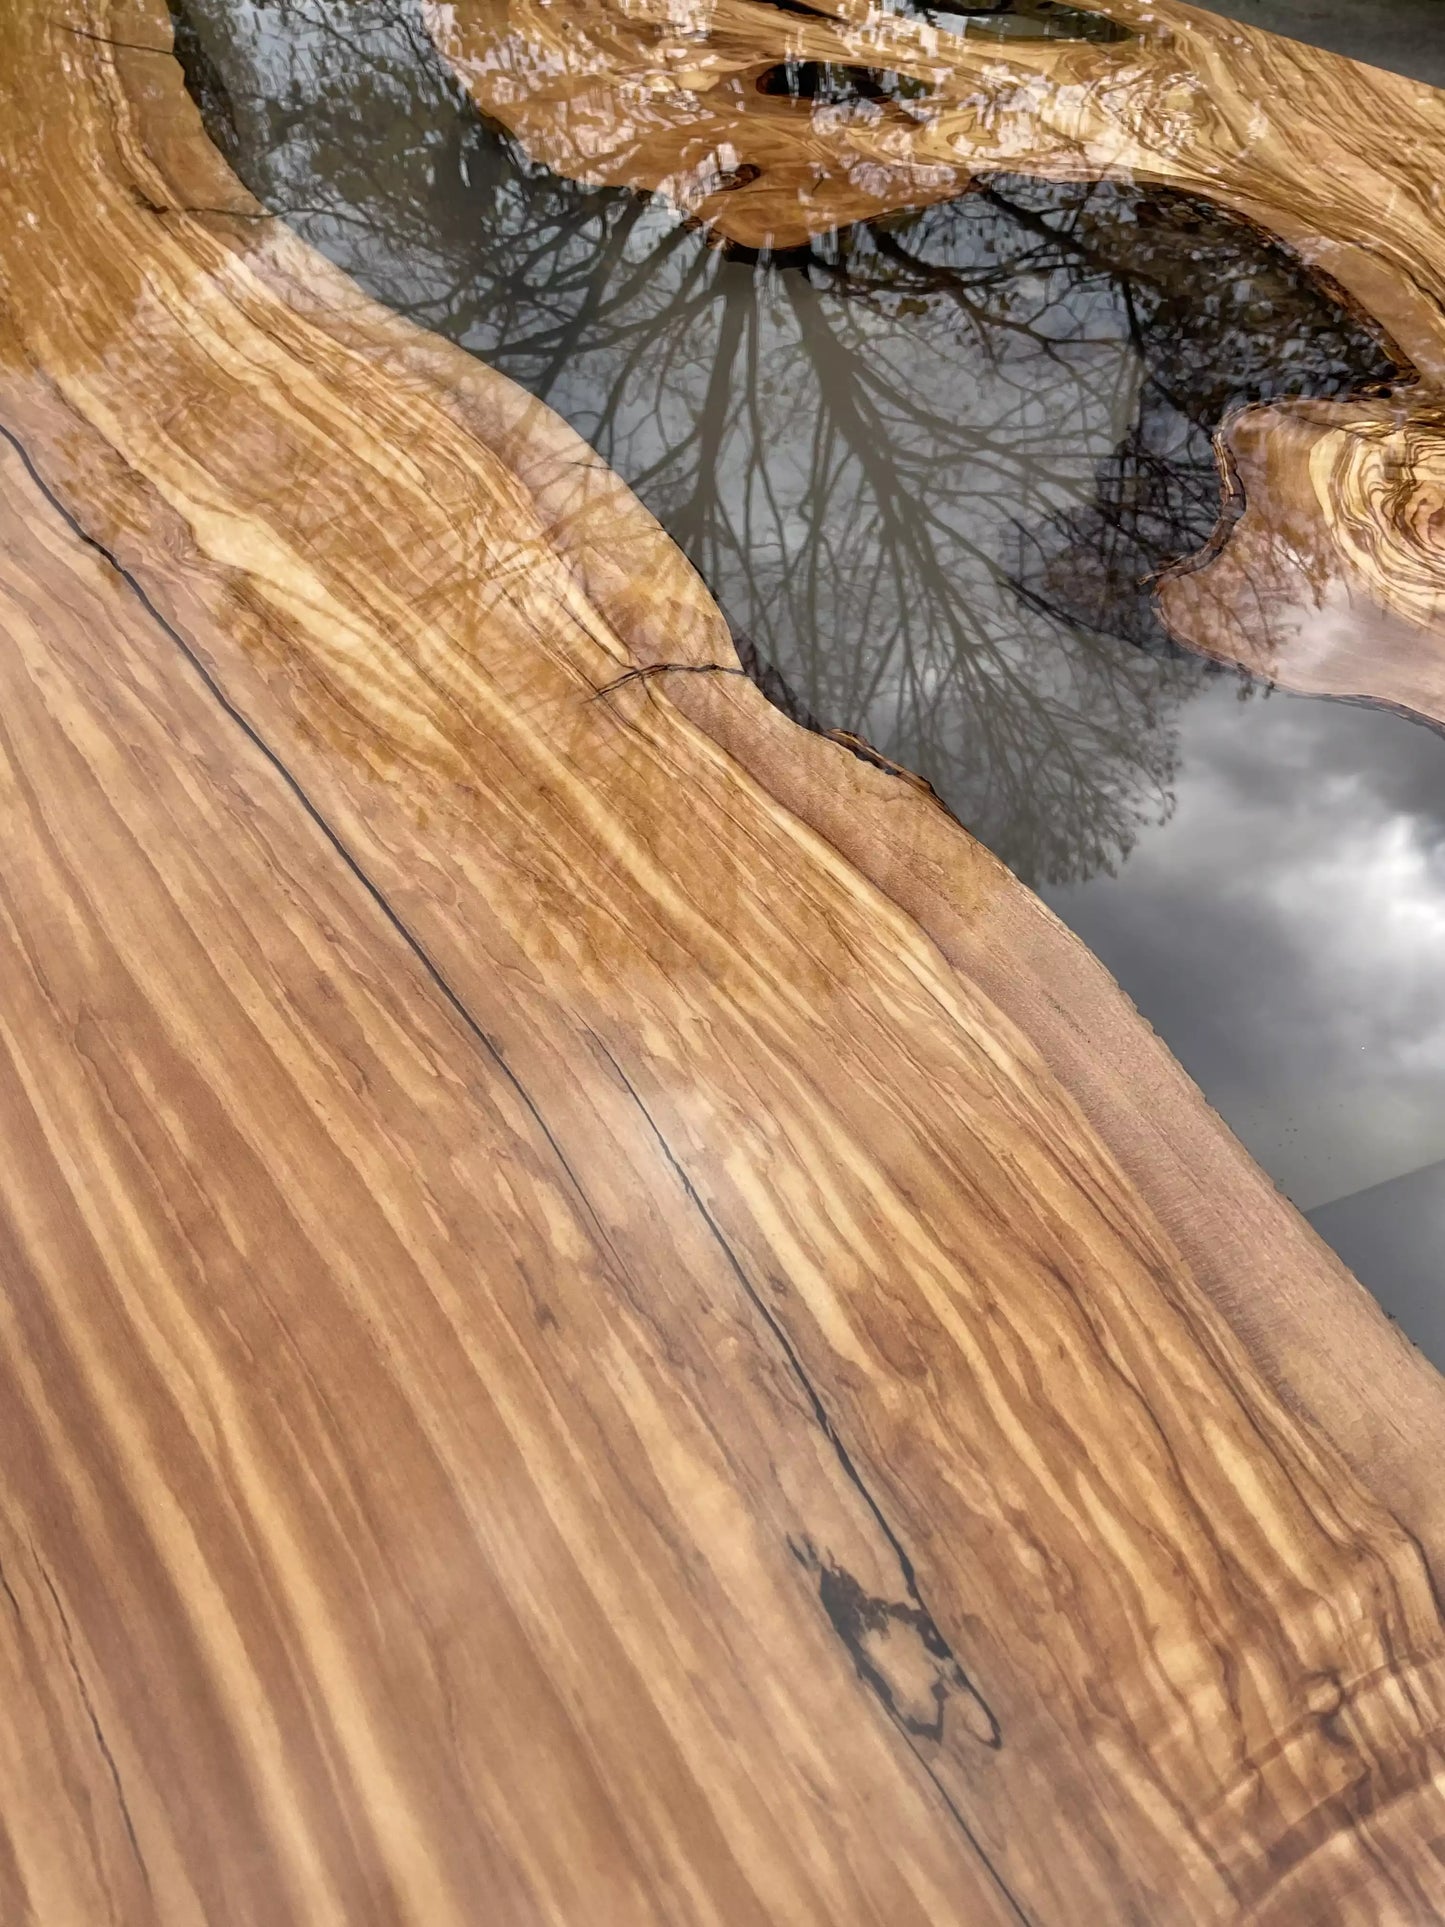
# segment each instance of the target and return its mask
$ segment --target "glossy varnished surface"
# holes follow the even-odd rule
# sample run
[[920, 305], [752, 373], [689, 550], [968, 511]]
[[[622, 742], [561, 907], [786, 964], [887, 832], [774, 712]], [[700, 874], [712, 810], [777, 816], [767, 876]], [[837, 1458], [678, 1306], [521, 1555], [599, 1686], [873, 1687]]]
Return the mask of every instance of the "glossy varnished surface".
[[[529, 162], [503, 130], [480, 119], [429, 44], [414, 0], [295, 0], [284, 11], [184, 0], [177, 47], [213, 138], [260, 201], [380, 300], [454, 340], [558, 410], [636, 490], [704, 577], [763, 690], [792, 717], [853, 732], [930, 783], [962, 822], [1083, 934], [1267, 1172], [1306, 1211], [1408, 1171], [1445, 1149], [1445, 867], [1438, 861], [1445, 735], [1380, 708], [1275, 692], [1170, 645], [1153, 606], [1157, 572], [1207, 543], [1221, 507], [1212, 431], [1235, 409], [1284, 396], [1327, 401], [1397, 377], [1377, 331], [1288, 248], [1201, 197], [1125, 181], [1067, 183], [998, 173], [955, 200], [856, 226], [764, 260], [725, 247], [657, 197], [567, 181]], [[1421, 1292], [1392, 1217], [1350, 1259], [1411, 1337], [1445, 1362], [1445, 1296]]]
[[497, 376], [386, 316], [244, 197], [203, 143], [155, 8], [5, 17], [0, 352], [6, 994], [0, 1091], [4, 1453], [0, 1894], [19, 1920], [378, 1920], [1427, 1921], [1445, 1905], [1440, 1501], [1441, 1387], [1246, 1160], [1085, 951], [917, 789], [784, 722], [740, 676], [718, 613], [655, 525], [557, 420]]
[[[1101, 10], [1124, 37], [993, 35], [959, 14], [831, 0], [800, 11], [759, 0], [713, 0], [682, 15], [657, 0], [557, 8], [545, 0], [427, 0], [432, 32], [475, 98], [549, 165], [579, 177], [662, 191], [733, 242], [784, 249], [846, 221], [957, 196], [984, 170], [1005, 167], [1069, 180], [1116, 176], [1203, 192], [1296, 246], [1384, 327], [1419, 379], [1389, 395], [1323, 407], [1251, 411], [1226, 431], [1249, 500], [1243, 528], [1222, 536], [1219, 560], [1179, 572], [1160, 589], [1164, 619], [1185, 644], [1307, 692], [1370, 697], [1445, 722], [1445, 436], [1445, 225], [1438, 193], [1445, 147], [1445, 92], [1167, 0], [1113, 0]], [[831, 76], [816, 99], [780, 97], [767, 77], [781, 71]]]

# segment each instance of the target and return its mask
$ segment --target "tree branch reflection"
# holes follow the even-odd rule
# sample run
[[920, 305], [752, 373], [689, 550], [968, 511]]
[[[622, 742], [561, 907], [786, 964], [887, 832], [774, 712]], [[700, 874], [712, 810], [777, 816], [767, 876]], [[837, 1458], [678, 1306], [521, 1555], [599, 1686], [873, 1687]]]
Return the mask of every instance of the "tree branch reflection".
[[179, 45], [211, 130], [256, 195], [384, 302], [469, 348], [559, 410], [633, 487], [690, 557], [719, 601], [758, 680], [793, 713], [854, 732], [929, 780], [962, 819], [1027, 881], [1059, 883], [1117, 867], [1143, 827], [1171, 810], [1178, 708], [1214, 671], [1170, 648], [1153, 612], [1149, 577], [1208, 540], [1220, 503], [1211, 432], [1232, 406], [1273, 395], [1338, 393], [1389, 372], [1380, 347], [1297, 263], [1243, 222], [1181, 196], [1117, 183], [1061, 186], [998, 176], [958, 201], [826, 236], [799, 254], [753, 260], [715, 248], [670, 209], [623, 190], [586, 190], [535, 167], [477, 116], [439, 61], [410, 0], [186, 0]]

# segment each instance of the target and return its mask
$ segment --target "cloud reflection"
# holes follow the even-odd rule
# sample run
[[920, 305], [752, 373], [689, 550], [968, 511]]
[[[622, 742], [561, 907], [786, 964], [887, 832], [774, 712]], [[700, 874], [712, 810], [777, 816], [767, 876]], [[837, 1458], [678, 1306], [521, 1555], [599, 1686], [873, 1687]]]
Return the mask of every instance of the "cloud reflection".
[[1432, 730], [1377, 710], [1274, 693], [1243, 708], [1218, 684], [1182, 717], [1175, 811], [1169, 823], [1142, 840], [1120, 877], [1044, 893], [1114, 971], [1264, 1166], [1307, 1211], [1445, 1154], [1445, 740]]

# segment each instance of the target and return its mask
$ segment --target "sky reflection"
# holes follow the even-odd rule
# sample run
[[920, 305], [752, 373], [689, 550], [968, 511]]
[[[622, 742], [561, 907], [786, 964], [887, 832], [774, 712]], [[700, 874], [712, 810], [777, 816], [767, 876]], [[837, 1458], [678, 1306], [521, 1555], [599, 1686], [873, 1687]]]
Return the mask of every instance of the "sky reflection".
[[1306, 1211], [1445, 1154], [1445, 738], [1382, 711], [1273, 692], [1242, 705], [1226, 683], [1216, 680], [1180, 714], [1174, 811], [1168, 821], [1144, 833], [1118, 876], [1043, 893], [1103, 958], [1255, 1154]]

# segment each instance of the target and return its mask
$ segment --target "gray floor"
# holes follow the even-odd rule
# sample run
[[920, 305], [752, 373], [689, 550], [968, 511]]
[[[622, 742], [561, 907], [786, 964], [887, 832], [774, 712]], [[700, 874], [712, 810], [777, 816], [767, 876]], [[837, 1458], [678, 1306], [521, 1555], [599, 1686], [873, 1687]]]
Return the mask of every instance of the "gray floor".
[[1391, 1312], [1427, 1354], [1445, 1363], [1445, 1297], [1441, 1289], [1442, 1255], [1445, 1251], [1445, 1163], [1438, 1163], [1336, 1201], [1310, 1213], [1311, 1222], [1367, 1286], [1377, 1289]]
[[1298, 38], [1441, 87], [1445, 87], [1445, 0], [1209, 0], [1209, 10], [1268, 30]]

